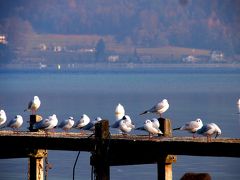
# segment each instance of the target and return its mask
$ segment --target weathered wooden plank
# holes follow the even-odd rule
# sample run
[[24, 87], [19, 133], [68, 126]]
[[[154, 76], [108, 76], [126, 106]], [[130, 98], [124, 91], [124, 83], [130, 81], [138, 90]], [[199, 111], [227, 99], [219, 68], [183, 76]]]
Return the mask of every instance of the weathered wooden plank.
[[[184, 138], [160, 138], [162, 139], [148, 140], [144, 141], [140, 140], [135, 140], [113, 139], [110, 142], [110, 150], [109, 154], [110, 158], [110, 165], [123, 165], [144, 164], [148, 164], [157, 163], [159, 158], [169, 154], [174, 155], [181, 155], [204, 156], [209, 156], [232, 157], [240, 157], [240, 143], [239, 139], [219, 139], [210, 143], [205, 142], [205, 138], [197, 138], [191, 141], [187, 140]], [[118, 149], [122, 149], [120, 153]]]
[[59, 133], [50, 133], [50, 134], [46, 136], [46, 134], [42, 132], [22, 132], [16, 133], [9, 131], [11, 132], [0, 132], [0, 142], [5, 145], [0, 148], [0, 158], [10, 158], [11, 156], [15, 157], [19, 156], [20, 157], [27, 157], [26, 155], [31, 151], [35, 149], [41, 149], [58, 150], [81, 151], [87, 151], [89, 152], [94, 150], [95, 140], [87, 135], [79, 135], [79, 133], [74, 133], [66, 135], [67, 134]]
[[[224, 138], [214, 139], [208, 143], [205, 138], [201, 137], [194, 138], [188, 137], [172, 137], [168, 138], [164, 137], [155, 137], [150, 139], [146, 136], [128, 135], [130, 136], [115, 135], [111, 135], [111, 138], [105, 140], [109, 145], [109, 156], [111, 164], [115, 165], [120, 164], [144, 163], [145, 164], [156, 162], [156, 158], [155, 155], [171, 154], [176, 155], [210, 156], [235, 157], [240, 157], [240, 139], [236, 138]], [[67, 135], [63, 133], [58, 133], [50, 134], [47, 136], [42, 132], [24, 132], [14, 133], [11, 131], [0, 131], [0, 140], [1, 144], [5, 144], [0, 148], [0, 158], [4, 158], [7, 154], [11, 155], [16, 149], [21, 152], [22, 151], [34, 149], [46, 149], [53, 150], [86, 151], [91, 152], [95, 150], [95, 144], [96, 142], [94, 136], [88, 138], [90, 134], [85, 135], [81, 135], [78, 133], [70, 133]], [[143, 155], [144, 153], [148, 153], [150, 155], [145, 159]], [[128, 154], [129, 157], [126, 158], [125, 154]], [[127, 162], [123, 162], [125, 158]], [[19, 153], [15, 152], [16, 156]]]

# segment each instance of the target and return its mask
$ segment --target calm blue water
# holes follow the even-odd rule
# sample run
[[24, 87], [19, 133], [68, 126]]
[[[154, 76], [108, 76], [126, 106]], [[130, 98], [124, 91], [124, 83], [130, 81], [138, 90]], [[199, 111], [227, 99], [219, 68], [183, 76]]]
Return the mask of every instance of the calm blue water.
[[[72, 115], [77, 121], [84, 112], [92, 119], [98, 116], [108, 119], [112, 122], [115, 120], [114, 111], [117, 104], [120, 103], [124, 105], [127, 114], [129, 114], [137, 126], [142, 124], [145, 119], [154, 117], [154, 115], [139, 116], [138, 114], [145, 110], [164, 98], [168, 99], [170, 106], [169, 110], [163, 116], [171, 119], [173, 127], [181, 125], [188, 121], [193, 120], [199, 117], [206, 123], [215, 122], [222, 128], [222, 137], [240, 138], [240, 121], [239, 110], [236, 103], [240, 95], [240, 69], [234, 69], [223, 70], [215, 69], [202, 70], [194, 69], [175, 69], [156, 70], [146, 69], [134, 70], [131, 69], [118, 71], [88, 70], [71, 72], [53, 71], [0, 71], [0, 108], [5, 110], [9, 120], [17, 114], [21, 114], [26, 121], [21, 130], [26, 130], [29, 114], [23, 111], [34, 95], [38, 95], [42, 103], [38, 113], [45, 117], [55, 113], [60, 121]], [[189, 156], [177, 156], [177, 163], [173, 164], [173, 178], [177, 180], [186, 172], [209, 172], [213, 179], [240, 179], [240, 174], [239, 170], [240, 158], [199, 157]], [[53, 164], [53, 169], [49, 170], [49, 180], [62, 179], [72, 179], [72, 169], [77, 152], [53, 151], [49, 151], [48, 161]], [[157, 179], [157, 169], [156, 165], [138, 165], [136, 166], [125, 166], [111, 167], [111, 179], [115, 180], [126, 179], [136, 180], [143, 179]], [[27, 179], [27, 159], [16, 159], [4, 160], [0, 159], [0, 179]], [[91, 169], [89, 161], [89, 153], [81, 152], [76, 169], [76, 179], [90, 179]], [[192, 136], [185, 132], [174, 132], [174, 136]], [[10, 169], [14, 167], [14, 174]], [[134, 134], [139, 133], [135, 130]]]

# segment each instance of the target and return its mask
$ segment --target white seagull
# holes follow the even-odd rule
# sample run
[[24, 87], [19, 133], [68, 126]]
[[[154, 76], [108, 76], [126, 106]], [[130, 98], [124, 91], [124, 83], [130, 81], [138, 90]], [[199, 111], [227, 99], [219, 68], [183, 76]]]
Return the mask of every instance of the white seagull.
[[34, 129], [37, 129], [50, 130], [56, 127], [58, 123], [58, 120], [56, 114], [52, 114], [54, 115], [48, 117], [48, 118], [35, 123], [33, 126]]
[[78, 122], [76, 123], [75, 128], [80, 129], [81, 129], [90, 123], [90, 118], [85, 114], [83, 114]]
[[203, 124], [201, 119], [199, 118], [198, 117], [195, 121], [191, 121], [180, 127], [179, 127], [172, 130], [183, 130], [187, 131], [191, 133], [193, 133], [193, 138], [195, 138], [195, 134], [198, 130], [202, 128]]
[[68, 119], [62, 121], [58, 126], [58, 127], [62, 129], [66, 132], [68, 131], [73, 127], [74, 123], [74, 118], [70, 116]]
[[207, 142], [211, 142], [211, 136], [215, 134], [215, 138], [217, 138], [217, 136], [221, 135], [221, 130], [217, 124], [213, 123], [208, 123], [210, 124], [203, 125], [202, 128], [197, 131], [197, 133], [207, 137]]
[[130, 116], [126, 115], [119, 121], [119, 127], [118, 127], [121, 131], [123, 135], [124, 135], [131, 132], [131, 130], [135, 128], [135, 125], [133, 124], [131, 119]]
[[143, 126], [136, 129], [137, 130], [144, 130], [148, 132], [149, 133], [149, 137], [150, 139], [151, 135], [159, 134], [163, 134], [161, 130], [159, 129], [160, 125], [158, 119], [154, 118], [151, 120], [147, 119], [147, 121], [146, 119]]
[[167, 99], [163, 99], [163, 100], [155, 105], [151, 108], [147, 110], [140, 114], [141, 115], [148, 113], [155, 113], [161, 117], [163, 113], [167, 111], [169, 107], [169, 103], [168, 103]]
[[4, 110], [0, 110], [0, 126], [4, 124], [6, 122], [7, 118], [6, 114]]
[[90, 121], [87, 125], [82, 128], [84, 130], [94, 131], [95, 129], [95, 124], [101, 121], [103, 119], [101, 117], [97, 117], [97, 119], [96, 117], [94, 121]]
[[15, 118], [10, 121], [7, 125], [7, 127], [9, 127], [15, 130], [20, 128], [21, 127], [23, 123], [23, 119], [21, 115], [16, 115]]
[[118, 120], [122, 119], [125, 114], [125, 110], [123, 106], [122, 104], [121, 106], [120, 102], [116, 107], [115, 110], [115, 114], [116, 120]]
[[37, 113], [35, 112], [39, 109], [41, 102], [38, 96], [34, 96], [33, 100], [28, 103], [28, 105], [27, 109], [23, 110], [26, 111], [31, 111], [33, 115], [35, 113]]

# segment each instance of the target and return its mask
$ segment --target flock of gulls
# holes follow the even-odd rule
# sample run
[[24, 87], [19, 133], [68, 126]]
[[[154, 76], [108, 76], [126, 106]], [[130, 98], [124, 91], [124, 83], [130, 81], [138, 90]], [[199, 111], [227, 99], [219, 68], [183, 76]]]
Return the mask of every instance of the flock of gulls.
[[[94, 131], [94, 125], [98, 122], [102, 120], [99, 116], [92, 122], [89, 117], [84, 113], [79, 120], [75, 122], [73, 117], [69, 117], [69, 118], [59, 123], [55, 113], [47, 118], [35, 123], [33, 126], [33, 129], [40, 130], [45, 130], [46, 132], [55, 128], [60, 128], [66, 132], [73, 128], [83, 130]], [[137, 127], [136, 128], [129, 115], [126, 115], [124, 107], [120, 104], [116, 105], [115, 113], [116, 121], [109, 127], [118, 129], [124, 135], [129, 133], [133, 130], [141, 130], [149, 132], [149, 138], [155, 135], [159, 135], [163, 134], [160, 129], [160, 125], [157, 118], [150, 119], [146, 119], [142, 127]], [[196, 134], [199, 134], [207, 137], [207, 141], [210, 142], [213, 135], [215, 135], [215, 138], [221, 134], [221, 130], [217, 124], [213, 123], [206, 124], [204, 125], [201, 119], [197, 118], [196, 120], [188, 122], [182, 126], [172, 130], [182, 130], [187, 131], [193, 134], [194, 139]], [[4, 110], [0, 110], [0, 129], [7, 128], [13, 128], [11, 129], [17, 130], [21, 127], [23, 123], [23, 119], [21, 115], [16, 115], [14, 119], [10, 120], [7, 124], [7, 118], [6, 114]], [[149, 113], [154, 113], [161, 117], [163, 113], [169, 109], [169, 104], [166, 98], [162, 100], [155, 105], [149, 109], [140, 114], [141, 115]], [[33, 100], [29, 101], [27, 108], [23, 111], [29, 111], [35, 115], [41, 104], [41, 102], [38, 96], [34, 96]]]

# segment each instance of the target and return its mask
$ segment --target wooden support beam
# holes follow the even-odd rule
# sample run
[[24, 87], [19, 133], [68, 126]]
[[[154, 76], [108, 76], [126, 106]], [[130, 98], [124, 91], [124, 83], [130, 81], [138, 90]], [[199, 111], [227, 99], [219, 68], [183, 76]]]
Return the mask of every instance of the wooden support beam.
[[[157, 163], [158, 175], [158, 180], [172, 180], [172, 162], [176, 162], [176, 157], [175, 155], [171, 155], [165, 154], [159, 159]], [[163, 136], [166, 137], [172, 137], [172, 130], [171, 123], [170, 119], [159, 118], [160, 128], [163, 133]]]
[[[28, 180], [44, 180], [44, 170], [45, 168], [44, 163], [44, 159], [47, 155], [47, 150], [37, 149], [35, 149], [31, 151], [29, 155], [28, 172]], [[41, 121], [42, 119], [43, 118], [39, 115], [30, 115], [29, 128], [30, 131], [32, 132], [36, 132], [39, 130], [35, 130], [33, 127], [33, 125], [37, 122]]]
[[45, 150], [34, 150], [30, 155], [29, 153], [30, 158], [29, 156], [28, 171], [28, 180], [44, 180], [44, 159], [47, 155], [47, 151]]
[[110, 168], [108, 155], [109, 143], [110, 134], [109, 129], [109, 123], [107, 120], [103, 120], [101, 121], [95, 125], [95, 134], [96, 144], [96, 148], [94, 152], [92, 152], [91, 161], [91, 165], [95, 166], [94, 167], [94, 171], [96, 178], [96, 180], [109, 180], [110, 178]]

